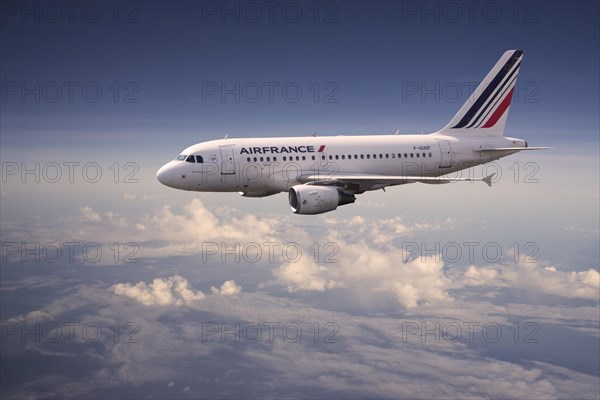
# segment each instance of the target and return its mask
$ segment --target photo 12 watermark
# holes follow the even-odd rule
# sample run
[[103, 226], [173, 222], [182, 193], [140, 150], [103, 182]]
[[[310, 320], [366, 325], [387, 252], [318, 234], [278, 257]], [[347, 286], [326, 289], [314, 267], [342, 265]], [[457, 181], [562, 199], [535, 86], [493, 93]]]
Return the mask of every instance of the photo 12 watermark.
[[23, 184], [40, 183], [63, 183], [76, 184], [83, 183], [94, 184], [103, 181], [109, 181], [116, 184], [122, 183], [127, 184], [139, 183], [138, 173], [140, 168], [138, 163], [129, 161], [123, 162], [101, 163], [93, 161], [56, 161], [44, 162], [12, 161], [1, 161], [1, 183], [19, 183]]
[[36, 24], [59, 25], [77, 25], [82, 24], [99, 25], [103, 23], [120, 24], [138, 24], [140, 16], [140, 2], [134, 1], [85, 1], [27, 0], [23, 1], [5, 0], [0, 3], [0, 20], [2, 24]]
[[228, 1], [201, 1], [201, 23], [206, 24], [295, 24], [301, 23], [324, 24], [335, 24], [340, 22], [341, 12], [341, 3], [336, 1]]
[[338, 324], [330, 321], [326, 322], [303, 323], [294, 321], [282, 322], [266, 321], [256, 322], [236, 322], [214, 321], [207, 321], [202, 322], [201, 337], [201, 343], [208, 343], [212, 342], [221, 343], [273, 343], [277, 342], [288, 343], [299, 343], [306, 342], [332, 344], [338, 343], [339, 339], [337, 336], [340, 330]]
[[134, 344], [139, 342], [139, 337], [142, 327], [137, 323], [132, 321], [126, 322], [121, 322], [115, 321], [112, 323], [88, 321], [86, 322], [75, 322], [71, 321], [61, 322], [57, 321], [37, 322], [12, 322], [9, 321], [0, 323], [1, 333], [1, 340], [2, 344], [10, 343], [14, 341], [23, 344], [30, 342], [35, 343], [87, 343], [85, 344], [106, 342]]
[[454, 264], [461, 262], [472, 264], [481, 259], [490, 264], [495, 264], [508, 261], [516, 263], [533, 264], [541, 262], [536, 256], [539, 252], [539, 246], [536, 242], [530, 241], [522, 243], [516, 242], [504, 244], [494, 241], [483, 242], [475, 241], [466, 241], [460, 242], [454, 241], [442, 242], [438, 241], [432, 242], [423, 242], [404, 241], [400, 244], [403, 262], [407, 262], [418, 259], [422, 262], [426, 262], [427, 258], [432, 258], [437, 262], [442, 262]]
[[297, 242], [253, 241], [243, 243], [239, 242], [223, 242], [208, 241], [201, 244], [201, 251], [202, 263], [212, 262], [233, 263], [256, 263], [260, 262], [271, 263], [296, 263], [306, 258], [320, 264], [329, 264], [338, 263], [339, 259], [336, 257], [339, 252], [339, 245], [335, 242], [329, 241], [322, 243], [318, 242], [314, 242], [307, 246], [303, 246]]
[[288, 81], [284, 82], [276, 81], [256, 81], [244, 82], [236, 81], [232, 82], [220, 81], [205, 81], [201, 83], [201, 95], [203, 103], [219, 102], [224, 103], [291, 103], [308, 102], [329, 104], [340, 102], [340, 87], [337, 83], [333, 81], [302, 83], [295, 81]]
[[538, 324], [534, 322], [523, 322], [525, 323], [514, 322], [508, 325], [492, 321], [483, 322], [467, 321], [454, 321], [442, 323], [435, 321], [402, 321], [401, 326], [401, 343], [408, 343], [412, 342], [419, 343], [437, 343], [441, 342], [456, 343], [460, 342], [467, 343], [473, 343], [479, 339], [487, 343], [497, 343], [501, 341], [503, 336], [508, 335], [513, 343], [519, 343], [536, 344], [540, 342], [539, 335], [540, 329]]
[[[471, 103], [475, 102], [476, 98], [471, 96], [481, 82], [444, 82], [436, 81], [432, 82], [426, 81], [403, 81], [401, 85], [401, 99], [402, 103], [413, 103], [417, 102], [424, 103], [456, 103], [469, 101]], [[515, 86], [511, 96], [511, 103], [540, 103], [540, 87], [538, 83], [529, 81], [523, 83], [519, 82]]]
[[63, 264], [68, 263], [77, 263], [82, 262], [86, 264], [96, 264], [101, 262], [107, 262], [117, 264], [125, 264], [138, 263], [139, 259], [135, 257], [139, 254], [140, 248], [138, 243], [134, 242], [102, 244], [97, 242], [80, 242], [74, 241], [56, 242], [2, 241], [0, 244], [0, 256], [3, 263], [11, 262], [30, 263], [59, 263]]
[[438, 24], [497, 24], [501, 23], [524, 24], [534, 24], [540, 22], [540, 3], [533, 1], [400, 1], [400, 16], [399, 21], [403, 23]]
[[134, 81], [114, 81], [110, 82], [82, 81], [2, 81], [0, 88], [0, 98], [2, 104], [77, 104], [81, 103], [90, 104], [102, 103], [129, 104], [135, 104], [140, 103], [140, 84]]

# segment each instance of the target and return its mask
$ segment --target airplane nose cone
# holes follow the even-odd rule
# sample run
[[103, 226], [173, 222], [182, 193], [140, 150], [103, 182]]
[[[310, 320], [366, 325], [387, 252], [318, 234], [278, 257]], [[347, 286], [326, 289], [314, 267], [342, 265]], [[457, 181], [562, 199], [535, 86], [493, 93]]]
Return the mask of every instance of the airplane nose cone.
[[156, 176], [157, 180], [162, 184], [168, 186], [172, 186], [169, 170], [170, 169], [168, 164], [165, 164], [157, 171]]

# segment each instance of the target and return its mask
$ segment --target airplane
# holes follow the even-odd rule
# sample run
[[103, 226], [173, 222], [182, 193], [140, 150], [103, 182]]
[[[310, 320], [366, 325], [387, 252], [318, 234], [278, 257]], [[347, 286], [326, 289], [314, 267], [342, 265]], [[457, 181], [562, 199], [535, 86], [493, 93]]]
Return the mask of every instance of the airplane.
[[493, 174], [482, 178], [448, 177], [449, 174], [492, 161], [521, 151], [547, 149], [547, 147], [530, 147], [525, 140], [503, 136], [507, 116], [524, 52], [520, 50], [510, 50], [505, 52], [451, 121], [442, 129], [431, 134], [403, 135], [333, 136], [319, 137], [315, 134], [305, 137], [227, 138], [199, 143], [184, 149], [177, 157], [160, 168], [156, 175], [159, 182], [169, 187], [182, 190], [205, 192], [236, 192], [246, 197], [265, 197], [288, 191], [288, 200], [292, 211], [297, 214], [319, 214], [336, 210], [338, 206], [354, 203], [358, 194], [391, 186], [413, 183], [440, 184], [461, 181], [482, 181], [491, 186]]

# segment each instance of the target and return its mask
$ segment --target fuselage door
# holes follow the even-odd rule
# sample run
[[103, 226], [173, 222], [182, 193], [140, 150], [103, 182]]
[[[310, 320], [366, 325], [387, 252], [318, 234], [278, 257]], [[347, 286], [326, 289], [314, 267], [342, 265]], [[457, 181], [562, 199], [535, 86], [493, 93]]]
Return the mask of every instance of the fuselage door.
[[235, 174], [234, 150], [234, 146], [220, 146], [221, 162], [221, 175], [230, 175]]
[[438, 142], [440, 147], [441, 153], [441, 157], [440, 164], [439, 168], [447, 168], [451, 167], [452, 163], [452, 152], [451, 148], [450, 143], [449, 141], [439, 140]]

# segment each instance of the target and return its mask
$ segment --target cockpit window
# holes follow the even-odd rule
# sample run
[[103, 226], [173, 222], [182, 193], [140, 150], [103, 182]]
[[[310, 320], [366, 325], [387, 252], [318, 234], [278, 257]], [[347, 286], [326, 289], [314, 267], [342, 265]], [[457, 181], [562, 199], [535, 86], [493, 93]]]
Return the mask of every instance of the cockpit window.
[[191, 163], [195, 163], [195, 160], [194, 155], [189, 155], [186, 160], [186, 161]]
[[182, 154], [178, 156], [177, 155], [176, 160], [182, 160], [182, 161], [186, 159], [187, 157], [187, 155], [184, 155]]
[[203, 163], [203, 157], [199, 155], [194, 156], [196, 157], [196, 162], [199, 163]]

